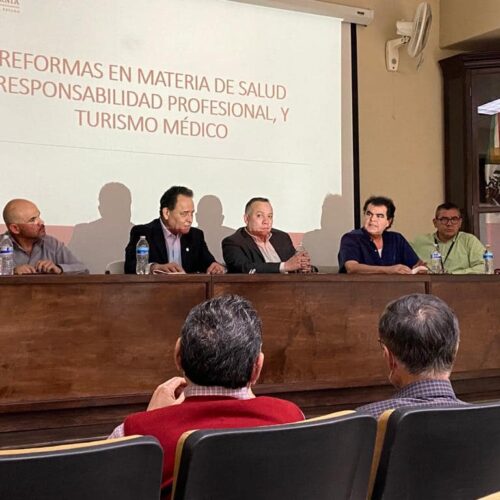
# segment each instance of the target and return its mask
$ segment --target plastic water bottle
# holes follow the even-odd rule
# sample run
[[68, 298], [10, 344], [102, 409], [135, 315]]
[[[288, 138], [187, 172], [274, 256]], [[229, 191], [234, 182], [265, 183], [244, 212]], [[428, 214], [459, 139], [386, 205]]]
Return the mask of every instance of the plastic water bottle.
[[302, 242], [301, 241], [295, 249], [296, 254], [301, 253], [306, 251], [306, 250]]
[[[297, 247], [295, 249], [295, 255], [303, 253], [307, 251], [305, 247], [301, 241]], [[301, 269], [297, 272], [303, 273], [307, 273], [308, 271], [304, 269]]]
[[444, 272], [441, 253], [440, 252], [437, 244], [434, 244], [435, 247], [431, 255], [429, 268], [432, 274], [441, 274]]
[[1, 275], [14, 275], [14, 267], [13, 244], [7, 233], [2, 238], [0, 245], [0, 255], [1, 263], [0, 267], [1, 271]]
[[484, 270], [485, 274], [494, 274], [494, 269], [493, 254], [490, 248], [490, 245], [486, 245], [486, 247], [485, 251], [483, 255], [484, 265]]
[[149, 245], [147, 241], [145, 236], [141, 236], [136, 246], [136, 274], [139, 275], [148, 274], [149, 268], [148, 270], [149, 254]]

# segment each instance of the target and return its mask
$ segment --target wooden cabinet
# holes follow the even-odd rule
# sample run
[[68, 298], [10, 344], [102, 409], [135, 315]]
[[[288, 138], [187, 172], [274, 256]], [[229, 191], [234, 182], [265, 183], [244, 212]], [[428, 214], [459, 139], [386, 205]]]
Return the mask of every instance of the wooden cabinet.
[[460, 54], [440, 61], [443, 78], [443, 88], [445, 137], [445, 175], [446, 199], [462, 207], [464, 211], [464, 230], [474, 233], [482, 242], [491, 244], [498, 262], [500, 255], [500, 52]]

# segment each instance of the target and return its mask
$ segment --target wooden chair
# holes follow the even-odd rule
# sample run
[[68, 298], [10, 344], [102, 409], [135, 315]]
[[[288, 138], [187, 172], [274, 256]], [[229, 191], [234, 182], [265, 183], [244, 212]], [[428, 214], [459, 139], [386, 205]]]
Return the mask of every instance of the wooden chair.
[[283, 499], [360, 499], [366, 496], [370, 466], [376, 431], [376, 421], [373, 417], [358, 415], [350, 410], [298, 423], [263, 427], [215, 430], [200, 430], [183, 433], [177, 446], [173, 493], [173, 500], [196, 499], [278, 500]]
[[370, 488], [370, 492], [373, 486], [372, 499], [439, 499], [468, 500], [490, 494], [500, 489], [500, 403], [452, 407], [410, 407], [385, 411], [379, 419]]
[[155, 438], [143, 436], [133, 436], [125, 438], [114, 439], [67, 445], [27, 449], [0, 451], [0, 499], [19, 500], [158, 500], [160, 497], [163, 451]]

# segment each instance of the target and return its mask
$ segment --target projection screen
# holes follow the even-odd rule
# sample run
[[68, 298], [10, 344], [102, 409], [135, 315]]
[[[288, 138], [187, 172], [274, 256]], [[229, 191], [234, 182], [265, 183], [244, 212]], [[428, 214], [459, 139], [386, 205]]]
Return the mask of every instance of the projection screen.
[[170, 185], [185, 185], [194, 190], [197, 209], [195, 225], [202, 227], [213, 254], [221, 260], [220, 240], [242, 225], [243, 206], [250, 197], [267, 196], [274, 206], [274, 226], [290, 233], [296, 244], [303, 242], [316, 265], [335, 266], [340, 235], [354, 226], [350, 25], [337, 18], [224, 0], [161, 0], [108, 2], [67, 0], [0, 0], [0, 160], [2, 167], [0, 198], [2, 206], [11, 198], [28, 198], [38, 204], [49, 233], [63, 239], [94, 273], [102, 273], [107, 262], [122, 258], [131, 225], [147, 222], [158, 216], [159, 198]]

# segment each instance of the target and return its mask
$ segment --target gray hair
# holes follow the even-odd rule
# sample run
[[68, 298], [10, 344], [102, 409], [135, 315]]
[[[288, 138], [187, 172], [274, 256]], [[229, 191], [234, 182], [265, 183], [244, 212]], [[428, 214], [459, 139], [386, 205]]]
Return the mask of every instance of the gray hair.
[[196, 384], [206, 386], [222, 386], [228, 388], [238, 388], [245, 387], [250, 381], [254, 365], [261, 350], [261, 321], [257, 313], [248, 300], [236, 295], [224, 295], [206, 301], [194, 307], [190, 312], [184, 324], [181, 332], [180, 349], [181, 365], [187, 378]]
[[379, 321], [379, 332], [381, 341], [405, 366], [409, 373], [416, 375], [426, 373], [445, 373], [451, 371], [458, 347], [459, 339], [459, 326], [457, 317], [449, 306], [442, 300], [432, 295], [424, 294], [410, 294], [388, 303]]

